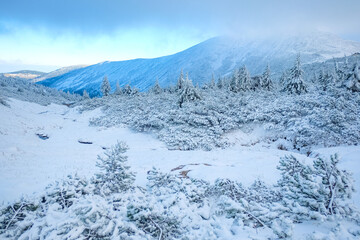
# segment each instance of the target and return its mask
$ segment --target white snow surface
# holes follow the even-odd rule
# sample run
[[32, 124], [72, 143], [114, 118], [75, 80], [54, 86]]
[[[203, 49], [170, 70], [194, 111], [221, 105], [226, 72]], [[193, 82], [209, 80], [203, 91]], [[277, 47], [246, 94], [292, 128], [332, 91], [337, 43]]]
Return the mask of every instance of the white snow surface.
[[[193, 151], [168, 150], [165, 145], [150, 134], [136, 133], [125, 127], [102, 128], [89, 126], [89, 118], [101, 116], [101, 109], [80, 114], [77, 109], [54, 104], [43, 106], [10, 98], [10, 108], [0, 105], [0, 202], [14, 201], [24, 195], [40, 193], [47, 185], [68, 175], [76, 173], [82, 176], [91, 177], [97, 170], [96, 166], [97, 156], [104, 153], [104, 148], [109, 148], [118, 141], [125, 141], [129, 147], [127, 154], [130, 166], [137, 174], [136, 184], [144, 186], [146, 182], [146, 172], [154, 167], [164, 172], [176, 171], [180, 174], [184, 171], [188, 171], [187, 176], [195, 178], [200, 178], [212, 182], [219, 178], [227, 178], [241, 182], [245, 185], [249, 185], [257, 178], [264, 180], [267, 184], [275, 184], [280, 175], [276, 167], [281, 157], [287, 154], [292, 154], [305, 161], [311, 162], [311, 159], [299, 154], [280, 150], [273, 146], [261, 143], [256, 144], [256, 138], [261, 139], [263, 133], [258, 129], [253, 133], [235, 132], [228, 136], [232, 138], [235, 145], [225, 149], [217, 149], [210, 151], [197, 150]], [[360, 190], [360, 146], [319, 149], [314, 151], [324, 155], [339, 153], [343, 160], [342, 166], [352, 172], [356, 181], [356, 188]], [[355, 193], [354, 202], [360, 203], [360, 193]], [[50, 138], [44, 140], [39, 138], [36, 134], [46, 135]], [[83, 144], [78, 141], [89, 142], [93, 144]]]
[[[280, 175], [276, 167], [281, 156], [292, 154], [304, 161], [310, 163], [312, 159], [306, 156], [277, 149], [275, 145], [256, 143], [256, 138], [261, 139], [264, 133], [258, 129], [253, 133], [235, 132], [229, 135], [233, 139], [235, 146], [225, 149], [217, 149], [210, 151], [186, 151], [168, 150], [164, 144], [149, 134], [133, 132], [126, 127], [102, 128], [88, 126], [89, 118], [101, 116], [100, 109], [80, 114], [76, 108], [52, 104], [48, 106], [44, 106], [9, 98], [11, 108], [0, 105], [0, 202], [4, 203], [16, 201], [22, 196], [35, 196], [42, 193], [48, 184], [63, 178], [67, 175], [77, 173], [81, 176], [91, 177], [97, 170], [96, 166], [97, 156], [104, 153], [104, 148], [110, 147], [118, 141], [125, 141], [129, 146], [128, 159], [133, 171], [137, 173], [136, 184], [144, 186], [146, 181], [146, 172], [154, 166], [164, 172], [177, 171], [179, 175], [184, 171], [189, 171], [186, 176], [213, 181], [218, 178], [227, 178], [241, 182], [245, 185], [251, 184], [255, 179], [260, 178], [268, 184], [275, 184]], [[344, 147], [324, 148], [315, 150], [312, 155], [319, 154], [325, 156], [335, 153], [339, 153], [343, 160], [340, 166], [354, 173], [355, 189], [360, 190], [360, 146]], [[331, 237], [335, 239], [349, 239], [350, 235], [341, 235], [345, 232], [341, 228], [334, 233], [327, 235], [329, 231], [337, 227], [337, 222], [318, 223], [305, 222], [294, 227], [294, 239], [305, 239], [308, 233], [320, 239]], [[246, 240], [251, 235], [261, 238], [265, 236], [265, 231], [255, 233], [239, 232], [235, 236]], [[352, 201], [359, 207], [360, 195], [358, 191], [354, 196]], [[45, 140], [41, 139], [36, 134], [50, 137]], [[82, 144], [78, 141], [91, 142], [93, 144]]]

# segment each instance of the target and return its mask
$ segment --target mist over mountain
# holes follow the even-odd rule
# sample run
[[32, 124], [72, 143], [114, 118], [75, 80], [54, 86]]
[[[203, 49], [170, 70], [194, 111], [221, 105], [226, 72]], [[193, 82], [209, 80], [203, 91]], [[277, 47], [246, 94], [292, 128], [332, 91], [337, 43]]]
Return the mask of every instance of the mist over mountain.
[[210, 81], [212, 74], [216, 78], [230, 75], [235, 68], [246, 65], [252, 75], [257, 75], [263, 72], [267, 64], [269, 64], [273, 75], [277, 77], [293, 64], [296, 55], [300, 52], [302, 62], [306, 64], [325, 61], [334, 57], [343, 57], [360, 51], [360, 43], [346, 40], [332, 34], [320, 32], [315, 32], [306, 34], [283, 37], [252, 40], [243, 39], [239, 37], [216, 37], [203, 42], [181, 52], [172, 55], [151, 59], [139, 59], [123, 61], [104, 62], [71, 71], [61, 75], [49, 78], [38, 83], [61, 90], [80, 93], [85, 89], [92, 95], [98, 95], [103, 76], [107, 76], [114, 90], [117, 80], [121, 86], [128, 84], [143, 91], [151, 88], [158, 77], [160, 86], [165, 87], [175, 84], [180, 73], [181, 69], [188, 74], [195, 84], [201, 85]]

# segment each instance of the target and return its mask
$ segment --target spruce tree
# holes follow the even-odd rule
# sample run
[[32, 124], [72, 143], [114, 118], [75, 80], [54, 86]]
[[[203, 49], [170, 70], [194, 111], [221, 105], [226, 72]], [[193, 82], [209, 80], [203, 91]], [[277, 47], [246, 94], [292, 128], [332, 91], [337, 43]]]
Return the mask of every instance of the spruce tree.
[[90, 97], [85, 88], [83, 91], [83, 98], [86, 99], [90, 99]]
[[224, 82], [224, 80], [223, 79], [219, 77], [217, 83], [217, 88], [219, 89], [223, 89], [225, 87]]
[[286, 83], [288, 78], [288, 73], [285, 71], [284, 71], [281, 76], [279, 82], [280, 86], [285, 86]]
[[120, 86], [119, 81], [117, 81], [116, 86], [115, 93], [114, 91], [115, 95], [121, 95], [122, 94], [122, 90]]
[[234, 71], [229, 84], [229, 90], [236, 93], [237, 92], [240, 90], [239, 81], [240, 77], [239, 76], [239, 72], [240, 71], [236, 70]]
[[104, 97], [105, 96], [109, 96], [111, 89], [110, 84], [107, 77], [108, 76], [104, 76], [101, 86], [101, 91]]
[[163, 91], [159, 84], [158, 79], [159, 78], [157, 78], [155, 83], [151, 90], [151, 92], [155, 94], [159, 94], [163, 92]]
[[360, 92], [360, 78], [359, 67], [358, 63], [355, 63], [349, 74], [348, 74], [344, 83], [347, 89], [351, 90], [353, 92]]
[[260, 86], [261, 88], [269, 91], [270, 90], [272, 90], [273, 86], [271, 78], [271, 73], [269, 65], [268, 64], [264, 73], [263, 73], [260, 79]]
[[123, 89], [123, 91], [122, 89], [123, 94], [129, 95], [133, 95], [134, 93], [133, 94], [133, 90], [130, 85], [131, 84], [126, 84]]
[[96, 174], [93, 180], [97, 187], [100, 194], [107, 195], [113, 193], [118, 193], [130, 189], [135, 179], [135, 174], [129, 170], [130, 166], [127, 165], [127, 161], [128, 157], [124, 153], [128, 150], [128, 146], [123, 142], [118, 142], [117, 144], [105, 153], [105, 157], [98, 156], [98, 161], [96, 166], [100, 168], [101, 172]]
[[303, 71], [301, 67], [300, 55], [298, 55], [295, 62], [294, 67], [289, 70], [289, 74], [286, 83], [285, 81], [285, 86], [283, 90], [291, 94], [298, 94], [307, 93], [307, 88], [304, 83], [304, 81], [302, 77], [303, 75]]
[[247, 66], [243, 66], [239, 71], [239, 90], [244, 91], [248, 91], [253, 89], [252, 80], [249, 72], [246, 67]]
[[334, 58], [334, 69], [336, 76], [336, 80], [337, 84], [339, 81], [340, 83], [343, 82], [345, 74], [344, 73], [342, 69], [342, 68], [339, 67], [338, 63]]
[[176, 85], [176, 91], [181, 91], [184, 87], [185, 82], [183, 74], [183, 70], [181, 68], [181, 72]]
[[201, 100], [201, 97], [197, 90], [193, 85], [191, 80], [188, 77], [188, 73], [184, 82], [184, 83], [178, 102], [181, 109], [183, 103], [185, 102], [189, 102], [197, 100]]
[[210, 87], [211, 89], [215, 89], [216, 85], [215, 81], [214, 74], [212, 74], [211, 82], [210, 83]]

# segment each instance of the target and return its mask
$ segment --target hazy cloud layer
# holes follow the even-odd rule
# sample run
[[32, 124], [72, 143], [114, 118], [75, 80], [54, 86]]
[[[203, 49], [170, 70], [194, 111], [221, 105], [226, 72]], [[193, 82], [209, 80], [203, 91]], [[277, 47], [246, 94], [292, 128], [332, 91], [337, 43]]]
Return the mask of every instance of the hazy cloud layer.
[[294, 31], [314, 28], [342, 34], [353, 34], [360, 31], [360, 23], [358, 16], [360, 9], [360, 0], [347, 0], [343, 1], [335, 0], [280, 0], [254, 0], [250, 1], [232, 0], [191, 0], [154, 0], [148, 1], [133, 0], [129, 1], [113, 0], [63, 0], [59, 1], [45, 0], [12, 0], [10, 1], [2, 1], [0, 11], [0, 20], [13, 22], [30, 26], [34, 28], [48, 28], [56, 32], [60, 31], [73, 31], [85, 34], [104, 34], [120, 29], [153, 26], [172, 29], [191, 27], [216, 34], [220, 34], [229, 31], [253, 33], [279, 31]]
[[360, 5], [360, 0], [251, 0], [245, 1], [237, 0], [58, 0], [0, 0], [0, 71], [19, 69], [25, 66], [40, 66], [35, 69], [44, 70], [58, 66], [64, 66], [78, 64], [91, 64], [108, 60], [120, 60], [144, 57], [156, 57], [171, 54], [185, 49], [195, 44], [214, 36], [226, 34], [232, 34], [248, 37], [254, 37], [319, 30], [337, 34], [348, 39], [360, 41], [360, 23], [359, 19]]

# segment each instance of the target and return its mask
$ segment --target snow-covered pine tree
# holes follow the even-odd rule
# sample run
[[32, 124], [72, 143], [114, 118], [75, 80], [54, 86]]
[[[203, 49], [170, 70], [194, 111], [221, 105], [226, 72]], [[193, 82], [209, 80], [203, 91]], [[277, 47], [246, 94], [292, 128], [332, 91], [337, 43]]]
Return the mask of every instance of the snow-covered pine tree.
[[281, 76], [279, 82], [279, 83], [281, 87], [285, 86], [286, 83], [288, 78], [288, 74], [287, 71], [284, 71]]
[[181, 109], [183, 103], [197, 100], [201, 100], [201, 97], [197, 90], [193, 85], [191, 80], [188, 78], [188, 74], [187, 73], [183, 86], [178, 102]]
[[344, 73], [342, 69], [342, 68], [339, 67], [338, 63], [334, 58], [334, 69], [336, 77], [336, 81], [337, 83], [340, 82], [340, 83], [343, 82], [344, 78]]
[[219, 77], [217, 83], [217, 88], [219, 89], [223, 89], [225, 87], [224, 83], [224, 79]]
[[229, 85], [229, 90], [236, 93], [237, 92], [240, 90], [239, 81], [239, 70], [235, 69], [231, 78]]
[[85, 88], [83, 91], [83, 98], [86, 99], [90, 99], [90, 97]]
[[345, 53], [344, 57], [345, 61], [344, 59], [343, 71], [346, 73], [349, 68], [349, 64], [347, 55]]
[[127, 164], [127, 156], [123, 154], [128, 150], [128, 146], [123, 142], [119, 142], [105, 153], [105, 157], [98, 156], [97, 168], [98, 166], [102, 172], [95, 174], [93, 181], [95, 183], [99, 193], [102, 195], [107, 195], [113, 193], [117, 193], [121, 192], [126, 191], [131, 188], [133, 183], [135, 179], [135, 174], [129, 170], [131, 168]]
[[300, 53], [299, 55], [298, 53], [294, 66], [289, 70], [289, 74], [286, 83], [285, 81], [285, 86], [283, 90], [291, 94], [298, 94], [307, 93], [307, 88], [302, 77], [303, 75], [303, 71], [301, 67]]
[[123, 89], [122, 92], [124, 94], [128, 95], [132, 95], [133, 94], [133, 90], [130, 85], [131, 84], [126, 84]]
[[310, 167], [305, 165], [292, 155], [290, 155], [280, 159], [279, 166], [276, 168], [281, 171], [281, 179], [279, 179], [278, 184], [283, 197], [283, 206], [287, 210], [283, 213], [297, 222], [307, 219], [318, 218], [319, 216], [319, 206], [317, 202], [318, 197], [316, 181], [314, 180], [313, 173]]
[[342, 205], [339, 200], [350, 199], [353, 192], [355, 191], [353, 185], [353, 181], [350, 173], [345, 170], [341, 170], [338, 168], [339, 158], [337, 154], [330, 156], [330, 160], [320, 157], [315, 160], [314, 163], [315, 174], [321, 178], [321, 182], [319, 192], [319, 201], [325, 214], [331, 214], [349, 215], [353, 210], [351, 207]]
[[253, 89], [252, 79], [251, 78], [250, 74], [245, 65], [244, 66], [240, 68], [239, 73], [239, 90], [244, 91], [248, 91]]
[[183, 70], [181, 69], [180, 75], [177, 82], [176, 87], [176, 91], [181, 91], [183, 89], [185, 82], [185, 80], [183, 74]]
[[271, 78], [271, 73], [269, 65], [267, 65], [266, 69], [262, 75], [260, 79], [260, 87], [263, 89], [268, 90], [272, 90], [273, 86], [273, 84]]
[[326, 91], [327, 91], [333, 88], [336, 82], [336, 78], [335, 73], [331, 72], [329, 72], [329, 71], [325, 73], [324, 80], [322, 86], [323, 90]]
[[359, 64], [356, 62], [349, 73], [350, 74], [347, 74], [344, 84], [345, 85], [347, 89], [351, 90], [353, 92], [360, 92], [360, 77], [359, 68]]
[[105, 96], [109, 96], [111, 89], [110, 84], [107, 77], [108, 76], [104, 76], [101, 86], [101, 91], [104, 97]]
[[215, 89], [216, 85], [214, 75], [213, 73], [212, 76], [211, 81], [209, 86], [211, 89]]
[[163, 92], [163, 91], [159, 84], [158, 79], [159, 78], [157, 78], [155, 83], [153, 87], [151, 88], [151, 92], [155, 94], [159, 94]]
[[324, 69], [325, 68], [321, 68], [321, 71], [320, 69], [317, 81], [320, 90], [324, 91], [326, 90], [327, 82], [326, 75]]
[[116, 88], [114, 94], [117, 95], [121, 95], [122, 94], [122, 90], [120, 86], [119, 81], [117, 81], [116, 86]]

